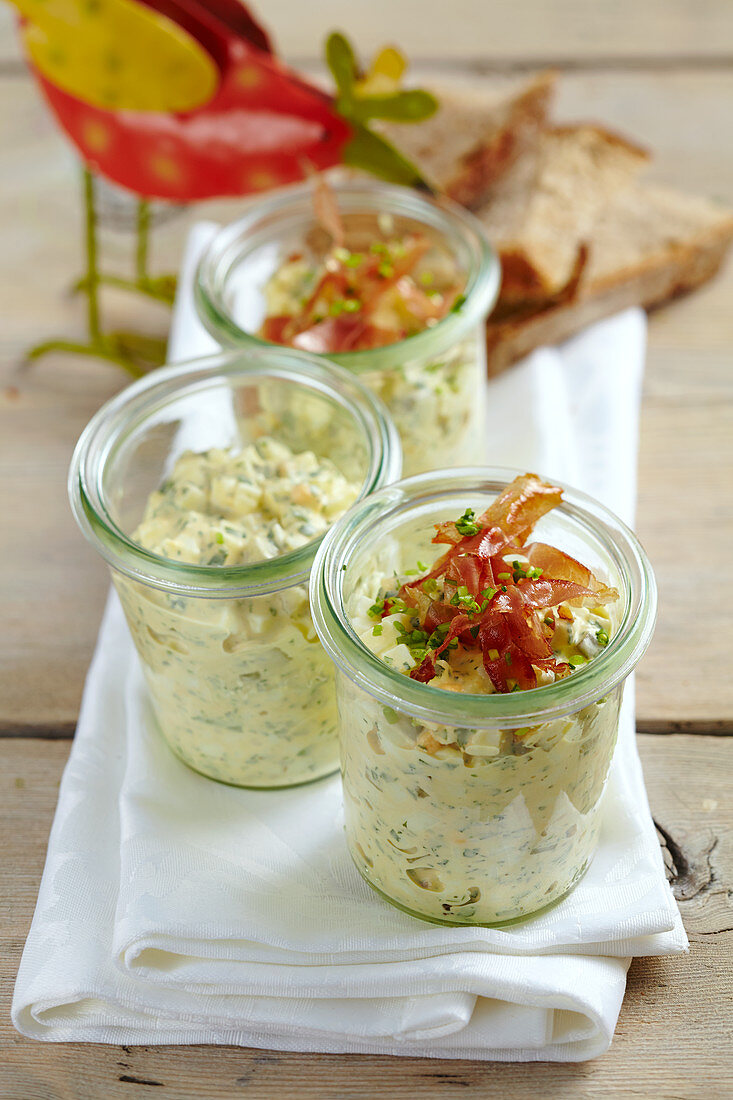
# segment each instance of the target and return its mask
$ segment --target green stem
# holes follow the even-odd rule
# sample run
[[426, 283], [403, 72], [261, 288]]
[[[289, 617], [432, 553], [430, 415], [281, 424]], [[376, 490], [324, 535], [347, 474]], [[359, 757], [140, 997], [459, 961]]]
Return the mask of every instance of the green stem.
[[93, 343], [101, 338], [98, 294], [99, 276], [97, 242], [96, 232], [97, 224], [95, 204], [95, 183], [94, 178], [90, 171], [84, 167], [84, 196], [87, 274], [85, 287], [88, 303], [88, 323], [90, 339]]
[[141, 366], [125, 356], [117, 353], [109, 347], [105, 342], [88, 344], [60, 339], [52, 339], [37, 345], [28, 350], [26, 357], [29, 363], [34, 361], [50, 353], [59, 352], [105, 359], [123, 368], [134, 378], [142, 377], [146, 372]]
[[137, 216], [136, 272], [138, 280], [142, 283], [147, 281], [148, 252], [150, 219], [150, 205], [147, 200], [143, 199], [138, 201]]
[[[97, 281], [99, 286], [110, 286], [115, 288], [143, 294], [157, 301], [161, 301], [168, 305], [172, 304], [175, 288], [175, 276], [170, 276], [166, 279], [174, 285], [172, 290], [160, 289], [160, 283], [167, 278], [163, 276], [153, 279], [146, 279], [142, 284], [137, 278], [133, 280], [109, 274], [99, 273]], [[75, 282], [70, 289], [71, 293], [86, 292], [87, 282], [85, 276]]]

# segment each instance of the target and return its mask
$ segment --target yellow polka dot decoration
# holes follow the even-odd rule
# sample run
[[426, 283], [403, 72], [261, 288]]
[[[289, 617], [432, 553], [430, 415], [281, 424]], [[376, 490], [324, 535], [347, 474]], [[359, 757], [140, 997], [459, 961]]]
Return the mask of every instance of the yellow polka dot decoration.
[[22, 31], [29, 58], [40, 73], [56, 86], [86, 103], [99, 108], [162, 112], [188, 112], [207, 103], [216, 92], [220, 73], [211, 55], [192, 35], [172, 20], [135, 0], [11, 0], [24, 18]]

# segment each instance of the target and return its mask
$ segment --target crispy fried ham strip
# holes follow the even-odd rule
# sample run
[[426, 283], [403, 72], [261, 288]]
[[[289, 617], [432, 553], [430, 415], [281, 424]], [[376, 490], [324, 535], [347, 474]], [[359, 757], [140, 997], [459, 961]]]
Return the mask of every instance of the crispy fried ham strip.
[[[407, 279], [430, 246], [428, 238], [414, 237], [404, 243], [404, 253], [390, 260], [387, 274], [381, 255], [367, 254], [356, 268], [349, 268], [334, 254], [328, 257], [327, 268], [309, 297], [298, 312], [291, 315], [271, 315], [264, 320], [261, 330], [264, 339], [318, 353], [341, 352], [381, 347], [405, 338], [406, 330], [387, 329], [375, 323], [372, 319], [382, 300], [396, 287], [407, 310], [422, 323], [439, 319], [447, 313], [457, 291], [435, 300]], [[331, 316], [330, 310], [350, 301], [358, 308]]]
[[576, 598], [581, 602], [583, 598], [593, 595], [596, 603], [608, 603], [618, 598], [618, 592], [598, 581], [588, 568], [569, 555], [556, 548], [543, 543], [531, 543], [524, 549], [531, 565], [542, 569], [543, 574], [548, 574], [578, 585], [587, 591], [566, 597], [566, 602], [575, 602]]
[[536, 474], [528, 473], [515, 479], [481, 516], [478, 522], [484, 527], [498, 526], [512, 537], [519, 539], [523, 542], [536, 524], [544, 515], [559, 505], [562, 498], [562, 489], [542, 481]]
[[329, 233], [335, 246], [344, 247], [345, 235], [342, 217], [334, 191], [327, 181], [322, 172], [312, 172], [313, 194], [313, 208], [316, 219], [325, 231]]
[[[504, 536], [507, 544], [515, 540], [524, 541], [538, 521], [548, 512], [560, 504], [563, 490], [542, 481], [536, 474], [528, 473], [516, 478], [475, 522], [485, 532], [496, 527]], [[459, 545], [464, 541], [454, 521], [437, 525], [437, 534], [433, 541]]]
[[[450, 624], [443, 640], [409, 673], [412, 678], [427, 684], [436, 675], [436, 662], [454, 640], [467, 649], [480, 649], [485, 669], [497, 693], [537, 687], [537, 669], [548, 669], [559, 679], [570, 674], [570, 666], [556, 657], [550, 644], [555, 625], [542, 612], [563, 604], [594, 606], [616, 600], [619, 592], [599, 582], [588, 568], [556, 548], [538, 542], [525, 544], [536, 523], [562, 500], [562, 490], [529, 473], [516, 478], [480, 517], [470, 523], [479, 530], [463, 536], [455, 522], [437, 524], [433, 542], [449, 546], [430, 572], [401, 588], [399, 595], [409, 607], [416, 609], [421, 629], [431, 635], [441, 624]], [[504, 560], [513, 551], [529, 560], [534, 575], [528, 577]], [[433, 585], [425, 590], [426, 581], [443, 580], [442, 592]]]
[[397, 294], [401, 313], [407, 314], [422, 328], [441, 319], [450, 311], [461, 289], [458, 281], [435, 296], [416, 282], [416, 266], [431, 247], [431, 240], [424, 233], [407, 236], [397, 242], [400, 248], [376, 247], [384, 242], [375, 241], [373, 250], [344, 257], [345, 229], [335, 193], [321, 174], [314, 173], [313, 205], [317, 221], [332, 239], [334, 247], [324, 256], [325, 269], [309, 297], [295, 313], [266, 317], [259, 332], [263, 338], [274, 343], [289, 345], [315, 353], [346, 352], [382, 347], [403, 339], [412, 331], [404, 319], [389, 329], [375, 322], [380, 306]]

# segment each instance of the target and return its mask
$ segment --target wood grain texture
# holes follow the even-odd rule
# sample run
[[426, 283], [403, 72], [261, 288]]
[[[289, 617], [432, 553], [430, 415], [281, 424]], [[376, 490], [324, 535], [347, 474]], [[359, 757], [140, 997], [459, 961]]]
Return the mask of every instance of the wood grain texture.
[[[628, 62], [637, 59], [664, 61], [693, 57], [710, 62], [729, 59], [733, 42], [733, 12], [725, 0], [643, 0], [616, 0], [615, 4], [589, 3], [584, 0], [522, 0], [522, 4], [484, 3], [479, 0], [453, 0], [453, 4], [425, 4], [424, 0], [352, 0], [348, 7], [340, 0], [320, 0], [317, 8], [293, 4], [293, 0], [263, 0], [252, 5], [253, 11], [267, 25], [281, 54], [291, 62], [322, 57], [324, 37], [331, 28], [342, 28], [367, 56], [389, 41], [404, 47], [411, 58], [443, 62], [537, 63], [547, 59], [590, 65], [611, 58]], [[19, 61], [12, 8], [0, 8], [0, 60]]]
[[[0, 231], [5, 269], [14, 273], [0, 285], [0, 479], [4, 510], [19, 521], [0, 527], [0, 594], [7, 628], [0, 633], [0, 731], [72, 732], [107, 587], [105, 568], [77, 533], [66, 502], [65, 479], [73, 445], [87, 419], [126, 379], [115, 368], [91, 361], [55, 357], [26, 372], [19, 366], [23, 349], [32, 341], [56, 334], [78, 335], [84, 330], [82, 305], [66, 293], [81, 245], [75, 162], [42, 106], [29, 79], [0, 78]], [[728, 308], [733, 288], [732, 265], [716, 281], [693, 296], [655, 314], [651, 320], [642, 425], [638, 527], [659, 575], [661, 604], [658, 634], [639, 674], [638, 716], [641, 729], [733, 728], [733, 679], [719, 676], [714, 661], [691, 667], [686, 654], [705, 651], [712, 633], [724, 650], [733, 647], [733, 627], [712, 586], [693, 589], [680, 569], [668, 518], [682, 507], [690, 529], [705, 532], [706, 550], [714, 563], [729, 560], [733, 543], [733, 513], [720, 502], [727, 497], [733, 468], [733, 312]], [[625, 129], [656, 150], [652, 173], [676, 185], [733, 199], [733, 73], [686, 72], [569, 74], [561, 82], [558, 116], [598, 118]], [[175, 269], [186, 230], [196, 216], [231, 218], [242, 208], [237, 201], [202, 205], [159, 227], [154, 237], [154, 267]], [[105, 322], [114, 327], [134, 327], [162, 335], [168, 313], [137, 298], [109, 291], [104, 296]], [[131, 236], [107, 229], [104, 233], [107, 266], [118, 269], [130, 260]]]
[[182, 1100], [221, 1100], [235, 1096], [312, 1100], [369, 1100], [378, 1095], [395, 1100], [500, 1097], [504, 1100], [534, 1096], [567, 1100], [608, 1097], [664, 1100], [730, 1097], [733, 1068], [729, 1037], [733, 1022], [733, 906], [733, 812], [726, 785], [733, 766], [733, 738], [697, 736], [640, 737], [640, 746], [653, 814], [666, 835], [669, 867], [691, 941], [690, 956], [671, 959], [642, 959], [634, 961], [613, 1047], [601, 1059], [576, 1065], [505, 1065], [475, 1062], [362, 1056], [339, 1057], [211, 1047], [123, 1047], [79, 1044], [46, 1045], [24, 1039], [13, 1030], [8, 1017], [12, 985], [34, 905], [67, 744], [34, 739], [0, 741], [0, 841], [4, 855], [0, 876], [0, 1090], [3, 1100], [112, 1100], [150, 1094]]
[[[221, 1048], [130, 1048], [32, 1043], [13, 1032], [6, 1009], [36, 896], [67, 743], [41, 737], [0, 740], [0, 1093], [2, 1100], [102, 1100], [160, 1094], [180, 1100], [249, 1096], [336, 1100], [480, 1098], [684, 1098], [733, 1097], [729, 1036], [733, 1023], [733, 822], [728, 791], [733, 738], [715, 735], [733, 731], [733, 683], [707, 659], [692, 669], [686, 653], [709, 653], [711, 636], [725, 653], [733, 643], [733, 630], [714, 591], [693, 591], [680, 568], [671, 518], [683, 514], [686, 527], [704, 534], [705, 561], [722, 568], [733, 550], [732, 312], [733, 269], [690, 299], [658, 313], [651, 321], [642, 424], [638, 528], [658, 572], [661, 598], [658, 634], [638, 674], [639, 727], [659, 734], [694, 728], [697, 736], [640, 737], [650, 800], [691, 941], [689, 957], [635, 961], [613, 1047], [603, 1059], [575, 1066], [520, 1065], [364, 1057], [340, 1058]], [[82, 305], [65, 293], [81, 246], [74, 156], [57, 133], [21, 63], [11, 8], [0, 5], [0, 236], [4, 276], [0, 283], [0, 505], [16, 522], [0, 525], [0, 733], [71, 734], [107, 586], [106, 570], [77, 532], [66, 505], [65, 478], [73, 443], [90, 414], [126, 381], [111, 366], [74, 359], [51, 359], [28, 373], [18, 369], [23, 348], [48, 335], [81, 335]], [[653, 177], [733, 202], [733, 6], [721, 0], [622, 0], [610, 6], [577, 0], [529, 0], [513, 5], [462, 0], [428, 9], [416, 0], [339, 3], [323, 0], [315, 20], [310, 6], [272, 0], [256, 6], [288, 60], [317, 58], [326, 29], [339, 25], [368, 53], [388, 39], [404, 45], [423, 81], [436, 71], [475, 81], [478, 74], [557, 63], [569, 70], [560, 83], [558, 117], [599, 119], [654, 148]], [[155, 233], [155, 267], [175, 269], [187, 226], [197, 216], [234, 217], [241, 205], [235, 202], [202, 206], [178, 216]], [[166, 313], [122, 294], [104, 294], [106, 323], [163, 334]], [[129, 233], [104, 232], [109, 268], [129, 261]]]

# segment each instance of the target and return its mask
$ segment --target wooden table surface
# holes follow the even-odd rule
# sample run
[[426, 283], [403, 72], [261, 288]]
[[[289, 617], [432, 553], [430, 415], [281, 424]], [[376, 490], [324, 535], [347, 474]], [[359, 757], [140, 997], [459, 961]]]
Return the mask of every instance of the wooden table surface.
[[[729, 787], [733, 758], [733, 620], [727, 608], [733, 534], [733, 264], [712, 285], [652, 317], [642, 415], [638, 529], [658, 573], [661, 603], [658, 635], [638, 674], [638, 731], [650, 801], [691, 943], [689, 957], [635, 960], [612, 1049], [592, 1063], [519, 1065], [356, 1056], [346, 1058], [205, 1047], [132, 1048], [32, 1043], [13, 1031], [8, 1014], [14, 978], [33, 910], [52, 817], [107, 586], [105, 570], [75, 528], [66, 503], [65, 476], [73, 444], [89, 416], [126, 381], [115, 368], [89, 360], [50, 358], [28, 371], [20, 366], [25, 346], [48, 335], [82, 335], [83, 306], [66, 292], [80, 260], [80, 213], [75, 160], [55, 129], [20, 61], [7, 12], [0, 12], [0, 240], [4, 275], [0, 279], [0, 608], [0, 994], [0, 1096], [5, 1100], [89, 1099], [143, 1096], [159, 1086], [173, 1098], [252, 1096], [333, 1098], [542, 1097], [733, 1097], [730, 1037], [733, 1026], [733, 816]], [[620, 0], [612, 5], [589, 5], [583, 0], [529, 0], [515, 6], [456, 0], [439, 14], [414, 0], [319, 4], [317, 27], [292, 0], [270, 0], [268, 20], [289, 59], [312, 63], [325, 29], [342, 24], [367, 49], [393, 37], [411, 51], [423, 79], [433, 73], [479, 84], [489, 73], [555, 65], [564, 70], [557, 113], [561, 118], [594, 118], [626, 130], [655, 150], [654, 176], [733, 202], [733, 6], [725, 0]], [[188, 224], [198, 216], [231, 217], [238, 203], [215, 203], [181, 214], [155, 232], [155, 266], [174, 269]], [[166, 311], [110, 290], [104, 298], [105, 323], [165, 333]], [[131, 235], [109, 230], [104, 237], [109, 266], [129, 260]]]

